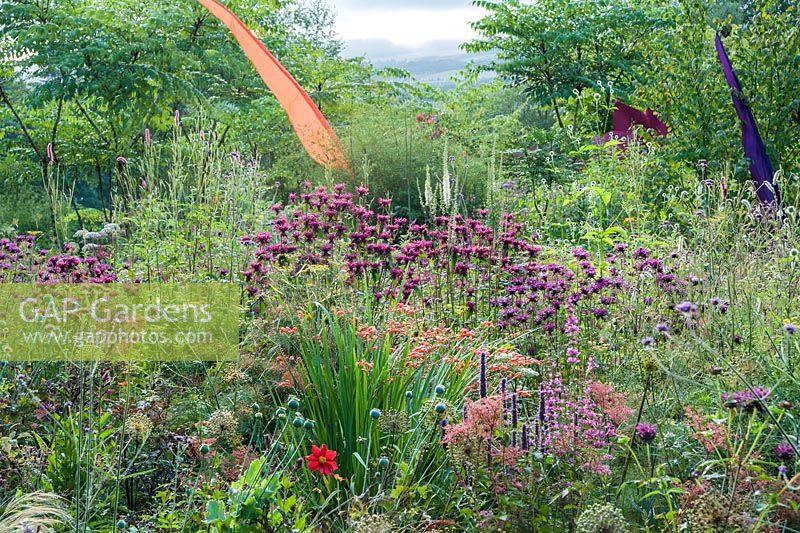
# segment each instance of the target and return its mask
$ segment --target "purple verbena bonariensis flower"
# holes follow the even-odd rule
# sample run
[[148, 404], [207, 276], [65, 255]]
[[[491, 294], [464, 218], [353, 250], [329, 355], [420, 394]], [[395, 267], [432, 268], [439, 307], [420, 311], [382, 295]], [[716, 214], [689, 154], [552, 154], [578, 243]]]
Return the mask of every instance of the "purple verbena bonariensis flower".
[[721, 394], [721, 399], [727, 408], [734, 409], [740, 408], [745, 412], [750, 413], [756, 410], [761, 411], [765, 410], [765, 401], [771, 393], [771, 390], [763, 387], [756, 387], [751, 390], [750, 389], [728, 393]]
[[691, 302], [685, 301], [675, 305], [674, 309], [678, 312], [685, 314], [697, 313], [697, 306]]

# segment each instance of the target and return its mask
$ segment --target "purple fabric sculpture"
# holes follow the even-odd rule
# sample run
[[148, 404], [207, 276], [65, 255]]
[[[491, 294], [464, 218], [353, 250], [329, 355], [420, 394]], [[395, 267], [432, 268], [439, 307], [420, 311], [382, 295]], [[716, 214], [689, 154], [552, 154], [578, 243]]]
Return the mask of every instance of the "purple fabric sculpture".
[[627, 147], [627, 141], [633, 138], [635, 126], [641, 126], [659, 136], [666, 136], [668, 133], [668, 128], [666, 124], [656, 117], [652, 109], [648, 108], [644, 111], [638, 109], [625, 104], [618, 100], [615, 100], [614, 105], [615, 109], [613, 115], [613, 130], [607, 133], [595, 142], [602, 144], [613, 139], [621, 141], [620, 149], [623, 150]]
[[756, 193], [760, 201], [767, 205], [778, 204], [780, 201], [778, 188], [773, 182], [774, 171], [750, 107], [742, 99], [742, 90], [731, 64], [719, 34], [717, 33], [715, 43], [718, 57], [721, 64], [727, 82], [730, 87], [733, 103], [742, 126], [742, 142], [745, 155], [750, 161], [750, 173], [756, 189]]

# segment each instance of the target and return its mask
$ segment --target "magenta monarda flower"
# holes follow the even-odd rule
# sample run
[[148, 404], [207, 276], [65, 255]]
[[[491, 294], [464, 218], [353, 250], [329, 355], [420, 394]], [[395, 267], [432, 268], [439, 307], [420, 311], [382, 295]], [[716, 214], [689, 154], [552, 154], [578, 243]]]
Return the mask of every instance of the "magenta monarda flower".
[[635, 428], [636, 437], [643, 443], [647, 444], [651, 443], [655, 439], [657, 432], [657, 428], [655, 425], [647, 423], [638, 423]]

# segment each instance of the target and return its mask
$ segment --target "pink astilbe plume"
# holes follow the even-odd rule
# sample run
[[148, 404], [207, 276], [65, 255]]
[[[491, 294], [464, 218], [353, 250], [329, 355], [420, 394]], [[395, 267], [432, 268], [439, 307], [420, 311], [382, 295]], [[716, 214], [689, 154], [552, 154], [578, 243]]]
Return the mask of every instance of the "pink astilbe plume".
[[593, 381], [587, 382], [587, 388], [592, 399], [599, 407], [606, 416], [616, 425], [620, 425], [628, 419], [634, 414], [634, 410], [628, 405], [626, 396], [622, 393], [617, 392], [609, 385], [601, 382]]
[[501, 396], [489, 396], [474, 402], [467, 401], [464, 411], [464, 419], [460, 423], [447, 426], [441, 443], [448, 447], [448, 451], [460, 460], [475, 464], [490, 466], [494, 463], [499, 463], [509, 466], [515, 465], [517, 460], [527, 452], [514, 444], [508, 445], [495, 438], [495, 432], [503, 426], [503, 401]]
[[694, 431], [694, 437], [703, 447], [707, 453], [712, 453], [716, 450], [726, 450], [729, 448], [728, 443], [727, 431], [725, 427], [713, 421], [704, 418], [691, 407], [686, 407], [685, 412], [688, 420], [688, 424]]

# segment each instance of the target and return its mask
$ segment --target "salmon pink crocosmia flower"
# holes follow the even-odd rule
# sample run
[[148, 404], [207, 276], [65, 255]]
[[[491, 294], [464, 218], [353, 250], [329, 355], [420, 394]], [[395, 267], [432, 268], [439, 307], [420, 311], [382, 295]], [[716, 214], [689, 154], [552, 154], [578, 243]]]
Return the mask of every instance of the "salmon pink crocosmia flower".
[[313, 472], [318, 472], [322, 475], [330, 475], [339, 468], [335, 462], [336, 452], [337, 451], [329, 450], [324, 443], [320, 448], [312, 444], [312, 453], [306, 457], [308, 464], [308, 468]]

